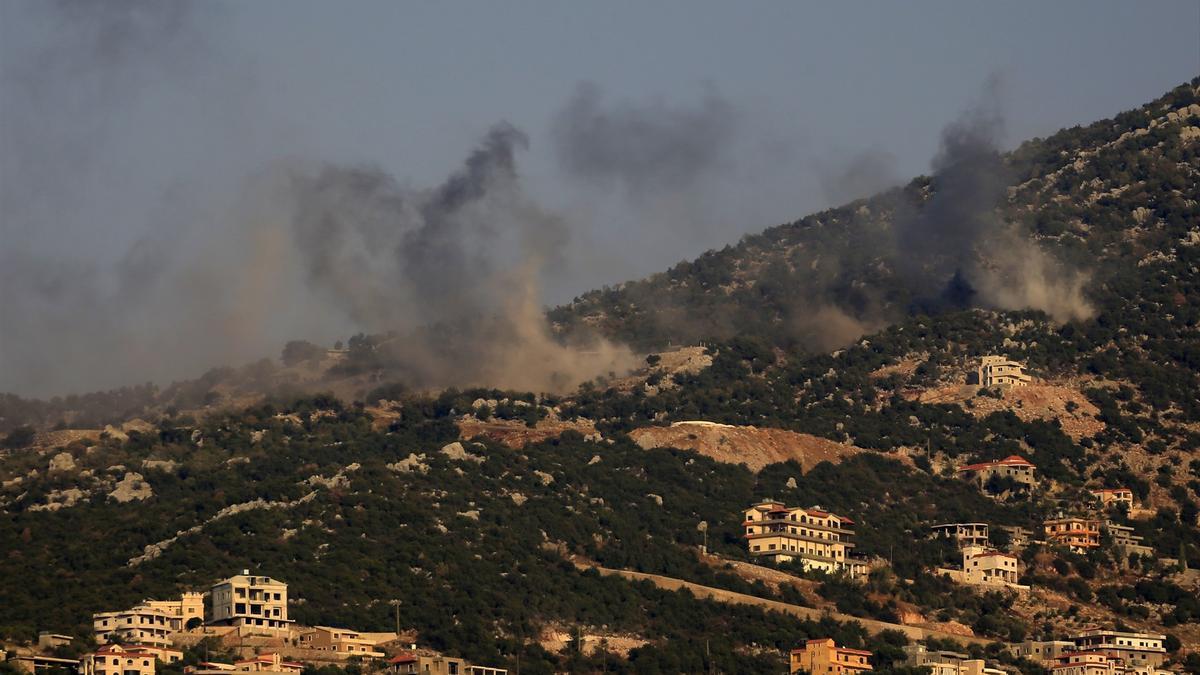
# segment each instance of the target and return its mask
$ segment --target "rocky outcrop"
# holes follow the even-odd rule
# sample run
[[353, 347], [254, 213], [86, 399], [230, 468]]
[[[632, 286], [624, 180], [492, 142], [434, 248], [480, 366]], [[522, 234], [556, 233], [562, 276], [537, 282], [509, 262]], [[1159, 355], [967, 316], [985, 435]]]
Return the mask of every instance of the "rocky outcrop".
[[793, 460], [799, 463], [804, 472], [823, 461], [839, 462], [844, 458], [862, 451], [862, 449], [815, 436], [779, 429], [727, 425], [701, 421], [676, 422], [668, 427], [645, 427], [633, 430], [628, 434], [639, 446], [646, 449], [668, 447], [693, 450], [720, 462], [745, 465], [753, 471], [758, 471], [769, 464]]
[[141, 474], [134, 472], [127, 472], [122, 479], [115, 485], [113, 490], [108, 494], [108, 498], [121, 503], [127, 503], [133, 501], [142, 501], [153, 496], [153, 490]]

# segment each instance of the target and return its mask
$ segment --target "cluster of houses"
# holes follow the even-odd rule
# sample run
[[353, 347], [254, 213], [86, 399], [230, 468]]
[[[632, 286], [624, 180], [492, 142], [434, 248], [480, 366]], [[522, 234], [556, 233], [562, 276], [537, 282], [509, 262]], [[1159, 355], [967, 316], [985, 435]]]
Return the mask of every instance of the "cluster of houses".
[[[1103, 629], [1088, 629], [1061, 641], [1027, 641], [1009, 646], [1013, 656], [1027, 659], [1049, 670], [1054, 675], [1172, 675], [1171, 671], [1160, 668], [1166, 659], [1163, 635], [1126, 632]], [[870, 651], [840, 647], [831, 638], [812, 639], [790, 653], [790, 673], [852, 675], [871, 671], [873, 655]], [[1010, 675], [1019, 672], [1010, 666], [1002, 666], [958, 652], [929, 649], [926, 645], [918, 643], [904, 647], [906, 666], [927, 668], [932, 675]]]
[[[334, 663], [354, 658], [386, 660], [388, 671], [399, 674], [418, 673], [433, 675], [507, 675], [505, 669], [479, 665], [400, 642], [398, 633], [370, 633], [328, 626], [300, 626], [288, 617], [288, 584], [244, 569], [243, 573], [215, 583], [207, 593], [185, 592], [175, 600], [146, 600], [128, 609], [93, 614], [93, 630], [99, 649], [78, 659], [64, 659], [40, 654], [20, 655], [15, 659], [17, 667], [30, 673], [50, 668], [74, 669], [81, 675], [155, 675], [157, 665], [174, 663], [183, 659], [182, 647], [193, 645], [206, 638], [218, 638], [223, 645], [245, 653], [245, 658], [232, 663], [206, 662], [184, 668], [187, 675], [240, 675], [244, 673], [299, 675], [307, 663]], [[44, 633], [39, 638], [39, 649], [44, 652], [71, 642], [71, 637]]]

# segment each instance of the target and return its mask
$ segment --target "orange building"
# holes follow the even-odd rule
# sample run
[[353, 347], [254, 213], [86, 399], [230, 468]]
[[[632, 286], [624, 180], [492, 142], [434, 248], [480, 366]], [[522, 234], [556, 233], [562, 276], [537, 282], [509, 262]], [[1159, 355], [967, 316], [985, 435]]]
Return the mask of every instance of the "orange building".
[[1075, 552], [1083, 552], [1100, 546], [1100, 521], [1092, 519], [1077, 517], [1060, 516], [1056, 518], [1046, 520], [1044, 524], [1044, 532], [1047, 540], [1053, 543], [1066, 546]]
[[803, 649], [795, 649], [790, 654], [790, 673], [807, 672], [815, 675], [822, 674], [835, 675], [865, 673], [873, 670], [869, 660], [873, 655], [870, 651], [841, 648], [837, 647], [835, 641], [830, 638], [808, 640]]

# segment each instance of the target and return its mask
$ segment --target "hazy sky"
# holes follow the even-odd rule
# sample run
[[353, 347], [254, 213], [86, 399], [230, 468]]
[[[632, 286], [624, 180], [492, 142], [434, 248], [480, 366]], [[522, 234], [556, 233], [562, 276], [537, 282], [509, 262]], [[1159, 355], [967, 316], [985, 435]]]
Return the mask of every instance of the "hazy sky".
[[[180, 321], [155, 324], [155, 301], [203, 316], [206, 305], [162, 292], [155, 265], [184, 249], [235, 268], [226, 243], [241, 236], [229, 209], [280, 162], [377, 166], [414, 191], [441, 184], [498, 121], [510, 122], [530, 139], [516, 160], [525, 193], [565, 221], [569, 239], [544, 275], [543, 300], [560, 303], [589, 288], [649, 274], [704, 250], [928, 171], [942, 128], [997, 80], [1008, 145], [1139, 105], [1200, 74], [1200, 2], [1181, 2], [829, 3], [604, 2], [320, 2], [293, 0], [176, 3], [139, 0], [0, 1], [0, 287], [0, 387], [29, 387], [35, 368], [16, 378], [2, 372], [38, 352], [31, 338], [94, 317], [168, 334]], [[273, 296], [272, 325], [242, 339], [244, 357], [281, 336], [326, 338], [355, 331], [344, 323], [314, 321], [303, 297]], [[103, 291], [139, 286], [159, 289], [128, 316], [118, 314]], [[220, 266], [173, 282], [230, 296], [246, 287], [223, 288]], [[62, 346], [94, 361], [89, 346]], [[121, 383], [110, 372], [96, 382]], [[14, 313], [29, 327], [14, 329]]]

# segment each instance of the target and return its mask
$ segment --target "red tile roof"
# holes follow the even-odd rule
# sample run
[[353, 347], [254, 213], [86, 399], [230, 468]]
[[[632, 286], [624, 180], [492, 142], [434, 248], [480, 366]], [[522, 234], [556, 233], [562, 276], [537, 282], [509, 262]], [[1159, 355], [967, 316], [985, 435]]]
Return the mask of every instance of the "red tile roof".
[[395, 664], [418, 662], [418, 657], [413, 654], [401, 654], [389, 659], [388, 663]]
[[958, 468], [958, 472], [971, 471], [1000, 466], [1021, 466], [1032, 467], [1036, 466], [1021, 456], [1013, 455], [1001, 460], [979, 463], [965, 466]]

